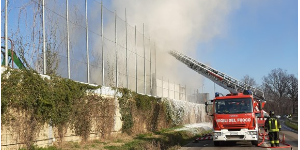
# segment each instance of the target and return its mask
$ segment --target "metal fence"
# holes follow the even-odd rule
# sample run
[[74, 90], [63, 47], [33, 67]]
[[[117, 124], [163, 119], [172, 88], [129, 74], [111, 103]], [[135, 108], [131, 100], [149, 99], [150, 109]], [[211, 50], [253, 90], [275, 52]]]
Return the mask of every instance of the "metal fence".
[[[140, 93], [157, 96], [168, 97], [176, 99], [185, 100], [189, 99], [190, 95], [196, 95], [194, 90], [187, 91], [186, 85], [182, 85], [171, 82], [166, 78], [157, 79], [156, 66], [156, 53], [161, 50], [155, 45], [155, 41], [146, 34], [144, 25], [142, 31], [138, 31], [137, 27], [128, 23], [125, 9], [125, 16], [118, 16], [116, 11], [112, 11], [105, 6], [102, 1], [96, 0], [74, 0], [70, 1], [46, 0], [6, 0], [2, 6], [2, 24], [2, 51], [3, 49], [2, 59], [3, 65], [15, 64], [9, 62], [9, 51], [13, 50], [25, 66], [33, 69], [42, 74], [54, 74], [77, 81], [93, 84], [115, 87], [124, 87]], [[8, 41], [9, 38], [13, 41], [11, 45]], [[16, 69], [17, 66], [10, 66]]]

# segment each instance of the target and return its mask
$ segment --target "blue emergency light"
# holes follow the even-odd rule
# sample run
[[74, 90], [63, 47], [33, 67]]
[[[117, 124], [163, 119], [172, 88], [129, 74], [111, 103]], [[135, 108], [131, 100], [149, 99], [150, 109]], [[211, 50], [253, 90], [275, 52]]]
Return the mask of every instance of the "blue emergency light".
[[215, 97], [219, 97], [219, 93], [217, 91], [215, 94]]
[[245, 95], [252, 95], [252, 91], [248, 90], [244, 90], [243, 93]]

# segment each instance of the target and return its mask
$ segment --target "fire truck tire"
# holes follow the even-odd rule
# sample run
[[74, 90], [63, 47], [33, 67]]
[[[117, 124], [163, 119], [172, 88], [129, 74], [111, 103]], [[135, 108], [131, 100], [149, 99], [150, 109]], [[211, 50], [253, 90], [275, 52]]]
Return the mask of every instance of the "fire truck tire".
[[220, 146], [220, 142], [218, 141], [214, 141], [214, 146]]
[[258, 146], [258, 140], [254, 141], [251, 141], [252, 145]]

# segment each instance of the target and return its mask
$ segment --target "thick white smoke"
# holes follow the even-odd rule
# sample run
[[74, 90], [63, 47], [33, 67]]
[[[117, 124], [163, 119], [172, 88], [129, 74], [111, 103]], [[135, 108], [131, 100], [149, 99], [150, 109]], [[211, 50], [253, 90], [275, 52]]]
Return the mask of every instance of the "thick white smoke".
[[132, 25], [137, 25], [138, 30], [142, 32], [143, 22], [145, 25], [145, 31], [156, 44], [159, 48], [159, 52], [157, 54], [157, 74], [159, 79], [161, 75], [166, 79], [187, 85], [194, 88], [199, 88], [202, 84], [201, 75], [198, 74], [185, 66], [167, 54], [168, 51], [173, 50], [177, 50], [194, 58], [197, 59], [195, 55], [196, 51], [201, 51], [200, 49], [196, 49], [198, 44], [212, 39], [217, 36], [221, 36], [226, 33], [228, 23], [227, 18], [232, 11], [238, 8], [240, 2], [229, 0], [186, 0], [182, 1], [178, 0], [113, 0], [113, 6], [117, 11], [120, 16], [124, 16], [126, 7], [128, 23]]

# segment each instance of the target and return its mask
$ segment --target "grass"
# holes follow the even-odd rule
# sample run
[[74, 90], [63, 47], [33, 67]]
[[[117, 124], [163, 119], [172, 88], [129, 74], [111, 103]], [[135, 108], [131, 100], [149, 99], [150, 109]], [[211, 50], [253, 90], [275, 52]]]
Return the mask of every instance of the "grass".
[[177, 131], [175, 130], [184, 126], [178, 126], [171, 128], [165, 129], [155, 132], [151, 132], [137, 135], [132, 137], [125, 135], [121, 135], [118, 137], [108, 140], [95, 140], [84, 143], [70, 142], [66, 143], [60, 148], [55, 147], [41, 148], [34, 148], [37, 150], [62, 150], [66, 149], [71, 150], [77, 150], [81, 149], [94, 150], [102, 149], [113, 150], [138, 150], [142, 149], [153, 150], [161, 149], [168, 150], [176, 150], [192, 141], [196, 138], [202, 135], [206, 134], [210, 132], [203, 129], [198, 130], [197, 134], [193, 133], [190, 131]]
[[134, 140], [129, 142], [128, 142], [120, 146], [106, 146], [103, 148], [110, 150], [125, 150], [129, 149], [127, 150], [131, 149], [129, 150], [133, 149], [137, 149], [140, 148], [143, 143], [143, 141], [138, 140]]
[[288, 120], [285, 121], [285, 125], [286, 125], [291, 128], [298, 131], [298, 124], [293, 123]]
[[292, 121], [293, 120], [297, 121], [298, 119], [297, 115], [296, 117], [292, 117]]
[[[31, 149], [29, 150], [62, 150], [54, 146], [49, 146], [51, 147], [44, 148], [33, 146], [29, 148]], [[21, 150], [27, 150], [24, 148], [20, 148], [22, 149], [18, 149]]]
[[167, 129], [163, 129], [159, 131], [154, 133], [150, 133], [140, 134], [134, 137], [133, 140], [122, 145], [118, 146], [108, 146], [104, 147], [105, 149], [114, 150], [128, 150], [151, 149], [160, 149], [173, 150], [178, 149], [182, 146], [183, 146], [189, 143], [189, 142], [202, 135], [209, 133], [210, 131], [201, 130], [198, 134], [194, 134], [188, 131], [176, 131], [175, 129], [181, 128], [183, 126], [178, 126], [180, 127], [176, 127]]
[[[170, 147], [174, 145], [170, 145], [170, 140], [174, 140], [173, 136], [170, 135], [172, 134], [159, 134], [147, 133], [145, 134], [140, 134], [136, 136], [131, 140], [126, 142], [121, 145], [115, 146], [106, 146], [103, 148], [110, 150], [131, 150], [148, 149], [161, 149], [161, 147]], [[183, 138], [177, 138], [181, 140]]]

